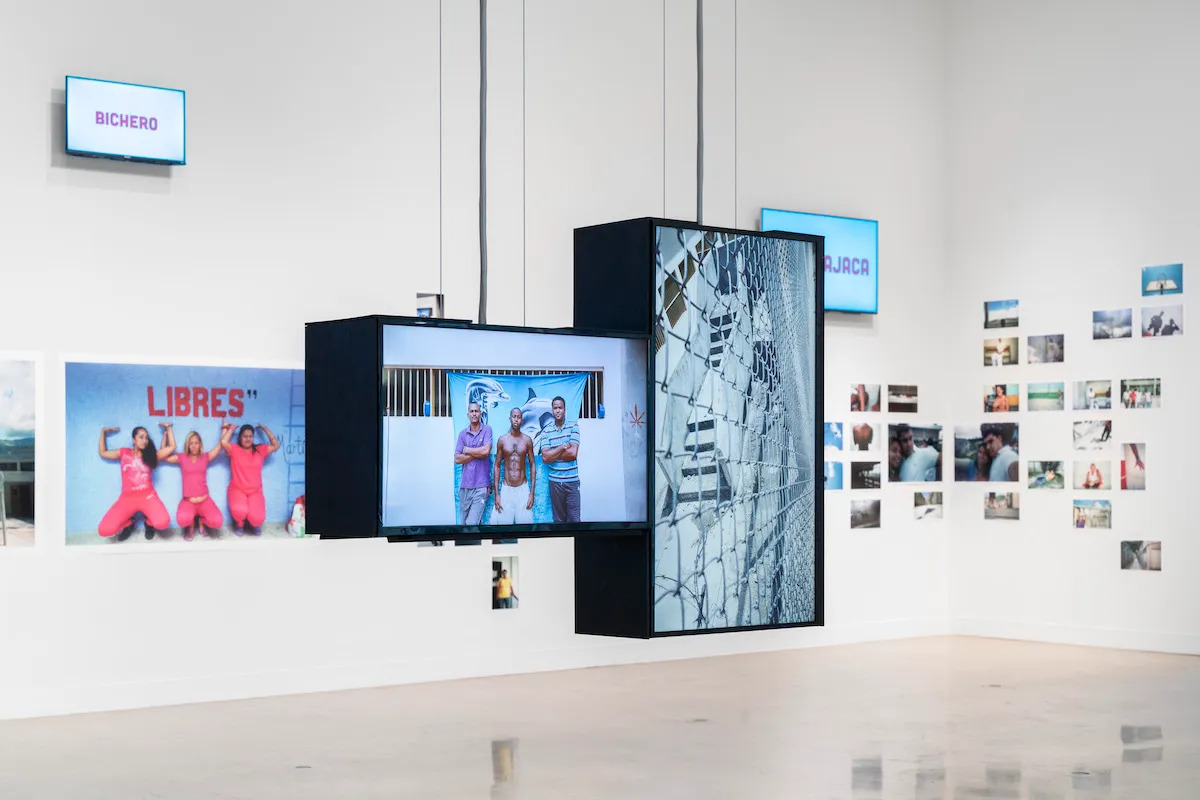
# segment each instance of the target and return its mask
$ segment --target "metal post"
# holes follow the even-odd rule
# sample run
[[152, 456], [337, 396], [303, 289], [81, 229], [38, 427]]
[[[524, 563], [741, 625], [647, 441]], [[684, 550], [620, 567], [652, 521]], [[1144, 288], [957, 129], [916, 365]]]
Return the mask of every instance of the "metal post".
[[479, 233], [480, 255], [480, 279], [478, 320], [479, 324], [486, 324], [488, 280], [487, 245], [487, 186], [486, 155], [487, 133], [487, 0], [480, 0], [479, 8], [480, 18], [479, 138]]

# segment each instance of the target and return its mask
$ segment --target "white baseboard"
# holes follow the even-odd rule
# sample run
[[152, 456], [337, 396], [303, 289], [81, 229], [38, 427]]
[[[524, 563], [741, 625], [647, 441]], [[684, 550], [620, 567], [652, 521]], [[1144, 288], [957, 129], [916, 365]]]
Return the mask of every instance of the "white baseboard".
[[167, 680], [24, 689], [10, 693], [0, 686], [0, 719], [17, 719], [267, 697], [317, 692], [360, 689], [448, 680], [698, 658], [941, 635], [949, 633], [946, 619], [900, 619], [840, 626], [757, 631], [637, 640], [576, 636], [571, 646], [510, 654], [479, 654], [473, 657], [442, 656], [373, 663], [341, 664], [219, 675], [179, 677]]
[[1200, 655], [1200, 635], [1168, 632], [1156, 632], [1126, 629], [1070, 626], [1050, 623], [964, 618], [950, 620], [949, 629], [952, 634], [1086, 646], [1188, 655]]

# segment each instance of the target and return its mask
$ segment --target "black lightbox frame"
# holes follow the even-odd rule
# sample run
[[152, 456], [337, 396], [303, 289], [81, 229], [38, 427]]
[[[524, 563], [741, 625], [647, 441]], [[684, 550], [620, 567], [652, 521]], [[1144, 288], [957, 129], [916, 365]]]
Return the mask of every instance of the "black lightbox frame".
[[[814, 476], [823, 475], [823, 456], [818, 444], [823, 438], [824, 358], [824, 236], [786, 232], [745, 230], [656, 217], [644, 217], [578, 228], [574, 232], [574, 320], [577, 327], [632, 332], [653, 339], [655, 291], [653, 276], [656, 231], [661, 227], [808, 242], [814, 246], [815, 315], [814, 326]], [[599, 535], [575, 541], [575, 586], [576, 632], [582, 634], [644, 638], [657, 638], [824, 626], [824, 504], [819, 487], [814, 507], [814, 617], [809, 621], [657, 632], [654, 628], [654, 530], [657, 513], [653, 513], [644, 539], [637, 543], [621, 537]], [[656, 354], [652, 349], [649, 362], [650, 398], [655, 395]], [[648, 441], [647, 453], [653, 460], [653, 440]], [[653, 493], [653, 475], [649, 479]]]
[[[644, 537], [653, 523], [653, 453], [648, 444], [653, 441], [653, 375], [649, 336], [627, 331], [476, 324], [469, 321], [422, 317], [374, 315], [348, 319], [306, 323], [306, 521], [309, 531], [324, 539], [385, 538], [390, 542], [477, 542], [484, 539], [556, 538], [594, 535]], [[641, 340], [646, 350], [647, 445], [646, 462], [646, 520], [510, 525], [450, 525], [384, 526], [382, 517], [383, 443], [385, 396], [382, 380], [384, 329], [395, 326]], [[356, 457], [347, 458], [345, 440], [355, 441]], [[368, 392], [373, 401], [368, 410], [359, 399]]]

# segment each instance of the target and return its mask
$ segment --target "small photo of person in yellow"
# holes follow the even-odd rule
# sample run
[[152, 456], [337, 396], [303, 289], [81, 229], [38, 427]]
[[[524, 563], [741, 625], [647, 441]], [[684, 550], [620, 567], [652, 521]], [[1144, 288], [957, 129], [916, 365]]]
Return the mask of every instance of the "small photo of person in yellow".
[[517, 557], [505, 557], [492, 560], [492, 606], [493, 610], [512, 609], [517, 608], [519, 600], [516, 585], [518, 568], [517, 570]]

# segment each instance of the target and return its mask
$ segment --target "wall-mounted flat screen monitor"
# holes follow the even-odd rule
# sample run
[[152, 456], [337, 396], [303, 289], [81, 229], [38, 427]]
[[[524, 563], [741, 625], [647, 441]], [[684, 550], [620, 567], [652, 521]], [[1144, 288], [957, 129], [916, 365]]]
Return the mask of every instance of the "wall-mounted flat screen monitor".
[[534, 329], [520, 329], [427, 322], [382, 325], [380, 510], [382, 535], [422, 537], [473, 532], [502, 536], [521, 534], [576, 535], [589, 529], [647, 528], [648, 520], [648, 341], [645, 337], [592, 335]]
[[878, 313], [878, 221], [872, 220], [763, 208], [761, 214], [761, 230], [766, 231], [780, 231], [825, 236], [824, 265], [824, 310], [872, 314]]
[[70, 76], [66, 76], [66, 152], [73, 155], [172, 165], [186, 164], [186, 94], [181, 90]]

